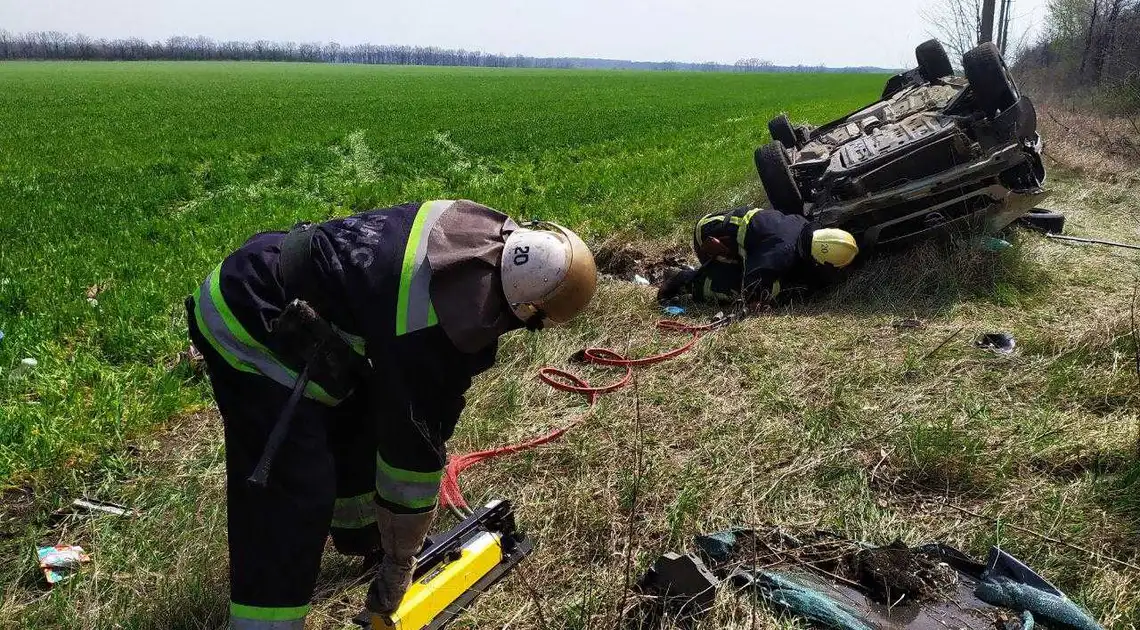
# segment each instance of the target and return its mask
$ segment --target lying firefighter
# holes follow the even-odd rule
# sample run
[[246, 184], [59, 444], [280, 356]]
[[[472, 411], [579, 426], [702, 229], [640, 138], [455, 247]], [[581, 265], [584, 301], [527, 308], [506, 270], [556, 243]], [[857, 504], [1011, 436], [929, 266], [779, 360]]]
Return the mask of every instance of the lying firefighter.
[[747, 304], [769, 304], [818, 289], [831, 281], [835, 271], [849, 265], [858, 254], [858, 247], [851, 233], [837, 229], [817, 229], [804, 216], [785, 214], [778, 211], [745, 207], [705, 215], [694, 226], [693, 248], [701, 264], [701, 268], [680, 271], [665, 281], [658, 293], [659, 301], [668, 301], [683, 293], [690, 295], [697, 302], [732, 302], [743, 299]]
[[[378, 572], [368, 590], [366, 608], [387, 616], [397, 609], [412, 577], [413, 565], [435, 513], [447, 439], [452, 435], [473, 378], [495, 363], [498, 337], [517, 328], [535, 330], [570, 320], [590, 303], [596, 287], [595, 262], [586, 245], [570, 230], [548, 223], [519, 226], [504, 214], [470, 201], [435, 201], [377, 210], [283, 232], [258, 233], [216, 267], [187, 303], [190, 337], [204, 357], [225, 431], [232, 629], [302, 629], [329, 533], [339, 553], [365, 556], [380, 552]], [[284, 407], [294, 411], [291, 425], [277, 419]], [[280, 447], [268, 448], [282, 425]]]

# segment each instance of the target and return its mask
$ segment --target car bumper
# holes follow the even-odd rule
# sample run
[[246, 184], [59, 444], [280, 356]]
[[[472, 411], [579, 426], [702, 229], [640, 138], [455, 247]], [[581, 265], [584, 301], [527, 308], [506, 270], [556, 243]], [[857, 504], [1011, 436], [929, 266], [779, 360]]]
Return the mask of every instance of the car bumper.
[[1040, 163], [1039, 144], [1027, 145], [1014, 143], [994, 152], [982, 159], [885, 191], [867, 196], [849, 203], [813, 210], [809, 216], [824, 227], [838, 227], [853, 232], [863, 248], [899, 244], [958, 229], [992, 233], [1003, 229], [1040, 202], [1047, 193], [1041, 186], [1044, 174], [1042, 169], [1036, 184], [1015, 190], [1001, 183], [1001, 173], [1029, 163], [1036, 173]]

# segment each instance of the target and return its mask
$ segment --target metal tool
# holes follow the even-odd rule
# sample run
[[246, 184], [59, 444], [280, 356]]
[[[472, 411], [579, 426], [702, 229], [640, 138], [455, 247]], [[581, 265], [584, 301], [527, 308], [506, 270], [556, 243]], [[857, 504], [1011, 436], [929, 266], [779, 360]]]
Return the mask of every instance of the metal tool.
[[298, 405], [309, 382], [308, 368], [306, 367], [299, 375], [289, 397], [272, 429], [260, 458], [253, 472], [247, 480], [251, 486], [262, 489], [266, 488], [271, 467], [278, 451], [286, 438]]
[[1045, 235], [1047, 239], [1075, 242], [1090, 244], [1097, 244], [1110, 246], [1129, 249], [1140, 250], [1140, 245], [1128, 244], [1104, 240], [1080, 238], [1078, 237], [1066, 236], [1049, 233]]
[[429, 536], [422, 551], [417, 555], [412, 584], [406, 593], [398, 610], [391, 616], [374, 615], [364, 610], [353, 619], [361, 628], [380, 630], [438, 630], [444, 627], [473, 603], [476, 598], [504, 577], [533, 549], [533, 542], [517, 531], [511, 504], [504, 500], [496, 500], [478, 509], [454, 528], [439, 535]]

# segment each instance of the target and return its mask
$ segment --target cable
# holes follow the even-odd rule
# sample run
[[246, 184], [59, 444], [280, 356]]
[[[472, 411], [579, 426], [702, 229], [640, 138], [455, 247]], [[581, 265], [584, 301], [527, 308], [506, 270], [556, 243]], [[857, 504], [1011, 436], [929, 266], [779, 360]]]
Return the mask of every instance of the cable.
[[441, 504], [451, 509], [469, 510], [458, 483], [458, 476], [472, 465], [494, 458], [538, 447], [557, 439], [570, 430], [584, 422], [596, 404], [599, 395], [619, 390], [629, 384], [633, 375], [633, 369], [659, 363], [676, 357], [692, 349], [703, 334], [719, 329], [732, 321], [733, 317], [724, 317], [706, 325], [693, 325], [675, 321], [665, 320], [657, 323], [656, 329], [663, 332], [690, 334], [692, 338], [682, 346], [660, 354], [641, 358], [628, 358], [611, 349], [603, 348], [586, 348], [577, 355], [585, 362], [608, 367], [620, 367], [625, 369], [625, 374], [615, 382], [602, 386], [591, 386], [585, 379], [566, 371], [551, 367], [543, 367], [538, 372], [538, 378], [556, 390], [584, 395], [590, 408], [563, 427], [522, 443], [494, 448], [457, 456], [449, 460], [441, 481]]

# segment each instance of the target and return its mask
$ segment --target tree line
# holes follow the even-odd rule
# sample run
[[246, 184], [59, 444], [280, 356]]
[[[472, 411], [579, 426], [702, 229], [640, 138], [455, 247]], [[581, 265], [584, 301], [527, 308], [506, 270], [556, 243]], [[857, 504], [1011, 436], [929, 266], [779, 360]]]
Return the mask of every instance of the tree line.
[[150, 41], [139, 38], [109, 39], [52, 31], [46, 31], [15, 34], [0, 30], [0, 59], [59, 60], [99, 60], [122, 61], [151, 60], [204, 61], [265, 61], [421, 65], [442, 65], [508, 67], [559, 67], [559, 59], [490, 54], [479, 51], [454, 50], [431, 47], [364, 44], [345, 46], [336, 43], [253, 41], [218, 41], [205, 37], [174, 36], [162, 41]]
[[1127, 89], [1135, 95], [1140, 106], [1140, 0], [1051, 0], [1045, 33], [1040, 42], [1025, 49], [1018, 60], [1018, 64], [1028, 69], [1044, 69], [1057, 78], [1071, 85], [1077, 85]]
[[712, 61], [695, 63], [674, 61], [644, 62], [605, 59], [540, 57], [498, 54], [436, 47], [366, 44], [344, 45], [334, 42], [216, 41], [207, 37], [174, 36], [162, 41], [150, 41], [139, 38], [107, 39], [54, 31], [16, 33], [0, 30], [0, 60], [93, 60], [116, 61], [161, 60], [190, 61], [249, 61], [493, 67], [514, 68], [582, 68], [720, 72], [794, 72], [881, 71], [877, 68], [826, 68], [822, 66], [777, 66], [768, 61], [757, 58], [742, 59], [733, 64], [723, 64]]

